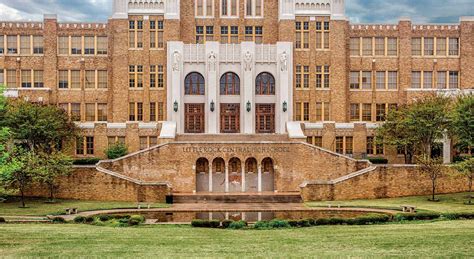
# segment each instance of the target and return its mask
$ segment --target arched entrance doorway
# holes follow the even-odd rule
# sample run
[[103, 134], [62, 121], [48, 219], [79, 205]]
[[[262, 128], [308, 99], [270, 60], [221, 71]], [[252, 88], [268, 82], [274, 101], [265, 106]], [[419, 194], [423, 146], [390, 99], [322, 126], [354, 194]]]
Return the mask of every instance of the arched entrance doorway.
[[241, 160], [238, 158], [233, 157], [229, 161], [229, 169], [228, 173], [229, 173], [228, 179], [229, 183], [229, 192], [233, 193], [242, 191], [242, 169]]
[[254, 158], [248, 158], [245, 163], [245, 192], [258, 192], [258, 179], [257, 160]]
[[195, 170], [196, 172], [196, 192], [208, 192], [209, 190], [209, 161], [205, 158], [199, 158], [196, 162]]
[[268, 157], [264, 159], [263, 158], [261, 168], [262, 166], [262, 174], [261, 178], [262, 184], [262, 192], [273, 192], [274, 190], [274, 163], [272, 159]]
[[219, 157], [220, 158], [215, 158], [212, 163], [212, 191], [215, 192], [225, 192], [225, 163], [224, 159]]

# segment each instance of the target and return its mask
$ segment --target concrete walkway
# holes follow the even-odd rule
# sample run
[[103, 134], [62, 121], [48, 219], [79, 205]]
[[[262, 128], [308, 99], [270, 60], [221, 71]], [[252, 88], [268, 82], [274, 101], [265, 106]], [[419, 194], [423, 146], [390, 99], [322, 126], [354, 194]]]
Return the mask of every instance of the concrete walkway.
[[398, 211], [381, 209], [359, 208], [336, 208], [308, 207], [301, 203], [251, 203], [219, 204], [211, 203], [207, 204], [193, 203], [187, 204], [175, 204], [168, 208], [142, 209], [121, 209], [101, 210], [80, 212], [80, 213], [73, 215], [60, 215], [67, 221], [72, 220], [77, 216], [92, 216], [102, 214], [137, 214], [141, 212], [268, 212], [315, 211], [342, 211], [355, 212], [378, 213], [388, 214], [392, 215], [400, 212]]

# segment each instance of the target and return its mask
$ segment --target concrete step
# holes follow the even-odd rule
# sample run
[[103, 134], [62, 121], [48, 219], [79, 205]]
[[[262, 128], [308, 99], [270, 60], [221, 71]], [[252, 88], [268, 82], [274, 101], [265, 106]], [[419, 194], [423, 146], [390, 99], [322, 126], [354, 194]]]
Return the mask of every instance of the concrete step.
[[178, 204], [183, 203], [303, 203], [300, 193], [276, 194], [214, 194], [173, 194], [173, 202]]

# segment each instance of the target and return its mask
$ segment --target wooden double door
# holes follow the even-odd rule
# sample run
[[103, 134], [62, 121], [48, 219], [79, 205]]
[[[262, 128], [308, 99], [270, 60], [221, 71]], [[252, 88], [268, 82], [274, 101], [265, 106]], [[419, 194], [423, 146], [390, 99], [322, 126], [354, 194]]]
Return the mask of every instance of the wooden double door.
[[275, 104], [256, 104], [256, 133], [275, 133]]
[[205, 129], [205, 113], [204, 104], [200, 103], [195, 104], [197, 103], [191, 104], [185, 104], [185, 133], [204, 133]]
[[220, 129], [221, 133], [240, 133], [240, 104], [232, 104], [224, 103], [220, 105]]

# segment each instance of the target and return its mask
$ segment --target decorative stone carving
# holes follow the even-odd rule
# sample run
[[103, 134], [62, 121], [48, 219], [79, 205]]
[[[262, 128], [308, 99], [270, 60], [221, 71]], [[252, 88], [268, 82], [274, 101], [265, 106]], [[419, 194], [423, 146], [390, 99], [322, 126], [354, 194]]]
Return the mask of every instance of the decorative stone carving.
[[251, 71], [252, 69], [252, 53], [251, 55], [250, 51], [247, 51], [244, 55], [244, 70], [247, 71]]
[[212, 51], [211, 51], [208, 57], [208, 67], [209, 71], [216, 71], [216, 67], [217, 59], [216, 54]]
[[180, 51], [174, 51], [173, 55], [173, 59], [172, 70], [174, 71], [178, 71], [180, 70], [180, 66], [181, 56], [179, 52]]
[[284, 51], [280, 56], [280, 67], [282, 72], [287, 71], [288, 67], [288, 59], [286, 51]]

